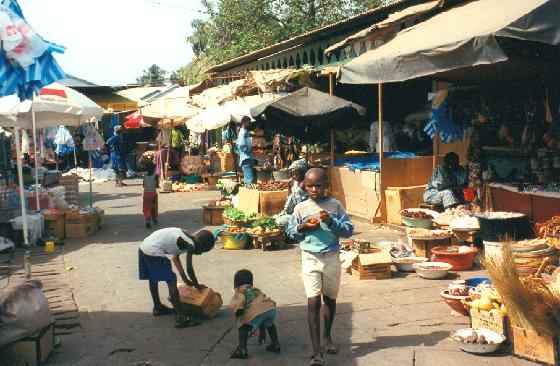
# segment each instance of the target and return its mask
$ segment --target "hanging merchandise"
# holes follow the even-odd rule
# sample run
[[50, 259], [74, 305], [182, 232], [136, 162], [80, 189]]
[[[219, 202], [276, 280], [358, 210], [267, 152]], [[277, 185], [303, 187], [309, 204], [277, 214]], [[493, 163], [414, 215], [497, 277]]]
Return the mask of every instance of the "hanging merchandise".
[[82, 142], [84, 151], [91, 151], [101, 149], [105, 143], [102, 137], [92, 123], [81, 125], [81, 131], [84, 136]]
[[437, 134], [439, 134], [441, 141], [445, 143], [449, 143], [457, 141], [464, 141], [467, 137], [467, 131], [468, 123], [453, 121], [452, 106], [451, 101], [451, 96], [448, 90], [443, 90], [436, 93], [430, 93], [429, 98], [432, 102], [430, 117], [424, 129], [427, 135], [432, 138]]
[[28, 134], [26, 130], [23, 130], [22, 133], [22, 144], [21, 146], [23, 155], [24, 154], [29, 154], [30, 152], [30, 147], [29, 138]]
[[63, 126], [60, 126], [54, 140], [54, 143], [56, 147], [56, 151], [57, 155], [62, 156], [73, 153], [75, 146], [74, 141], [71, 134], [67, 128]]

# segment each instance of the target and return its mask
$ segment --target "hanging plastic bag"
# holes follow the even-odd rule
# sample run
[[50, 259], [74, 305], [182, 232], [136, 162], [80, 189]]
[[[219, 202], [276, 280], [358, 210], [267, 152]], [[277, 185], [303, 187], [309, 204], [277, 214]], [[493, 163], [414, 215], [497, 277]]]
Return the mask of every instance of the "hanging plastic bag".
[[84, 138], [82, 142], [84, 151], [90, 151], [97, 150], [103, 147], [105, 143], [102, 137], [92, 124], [86, 124], [83, 129]]
[[56, 152], [59, 156], [63, 156], [69, 154], [73, 152], [75, 147], [74, 141], [72, 136], [66, 127], [60, 126], [54, 140], [54, 143], [56, 147]]
[[8, 344], [35, 333], [54, 321], [49, 309], [48, 301], [42, 291], [42, 285], [40, 281], [36, 280], [29, 280], [21, 284], [0, 293], [0, 348]]
[[21, 149], [23, 154], [29, 154], [30, 150], [29, 136], [26, 130], [23, 130], [22, 133], [22, 138]]

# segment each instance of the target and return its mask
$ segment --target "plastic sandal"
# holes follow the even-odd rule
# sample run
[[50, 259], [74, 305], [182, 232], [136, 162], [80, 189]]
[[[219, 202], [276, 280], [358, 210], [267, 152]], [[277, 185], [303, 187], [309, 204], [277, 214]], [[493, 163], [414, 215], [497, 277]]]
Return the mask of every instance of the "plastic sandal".
[[153, 309], [153, 313], [152, 311], [153, 316], [157, 316], [170, 315], [174, 313], [174, 309], [168, 307], [164, 305], [160, 306], [162, 307], [155, 308]]
[[248, 359], [248, 353], [246, 349], [241, 347], [242, 346], [238, 346], [235, 351], [231, 354], [230, 358], [233, 359]]
[[322, 353], [318, 355], [313, 355], [310, 362], [309, 366], [322, 366], [324, 365], [324, 361]]
[[280, 345], [278, 344], [272, 344], [266, 347], [266, 349], [267, 352], [275, 353], [279, 353], [281, 352]]

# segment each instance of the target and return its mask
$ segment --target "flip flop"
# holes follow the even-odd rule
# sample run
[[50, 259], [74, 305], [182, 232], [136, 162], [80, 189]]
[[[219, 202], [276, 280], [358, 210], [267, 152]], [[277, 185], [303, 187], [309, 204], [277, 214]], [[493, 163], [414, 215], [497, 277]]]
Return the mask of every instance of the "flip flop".
[[280, 345], [278, 344], [272, 344], [266, 347], [266, 349], [267, 352], [275, 353], [279, 353], [281, 352]]
[[234, 352], [230, 355], [230, 359], [247, 359], [249, 358], [248, 354], [247, 349], [241, 348], [243, 347], [238, 346]]
[[324, 365], [324, 361], [322, 353], [318, 355], [313, 355], [311, 358], [311, 360], [309, 366], [322, 366]]
[[158, 308], [154, 308], [152, 312], [153, 316], [157, 316], [170, 315], [174, 313], [175, 312], [174, 309], [168, 307], [164, 305], [162, 305], [162, 306]]
[[338, 346], [335, 344], [333, 344], [329, 347], [324, 347], [325, 353], [332, 355], [338, 353]]

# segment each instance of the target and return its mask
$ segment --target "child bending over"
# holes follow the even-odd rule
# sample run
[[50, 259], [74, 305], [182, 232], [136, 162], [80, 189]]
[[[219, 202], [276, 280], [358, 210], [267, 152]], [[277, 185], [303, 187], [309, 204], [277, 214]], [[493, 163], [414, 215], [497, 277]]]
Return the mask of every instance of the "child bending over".
[[[192, 263], [192, 256], [202, 254], [211, 250], [215, 242], [214, 236], [208, 230], [202, 230], [193, 235], [179, 228], [165, 228], [156, 231], [143, 240], [139, 248], [139, 279], [148, 281], [154, 307], [152, 312], [154, 316], [167, 315], [175, 312], [176, 320], [175, 327], [182, 328], [200, 324], [198, 320], [194, 320], [187, 317], [180, 304], [177, 286], [177, 278], [171, 267], [171, 262], [166, 256], [171, 255], [174, 264], [184, 282], [199, 289], [203, 287], [197, 280]], [[169, 294], [173, 309], [162, 304], [160, 300], [158, 286], [159, 281], [166, 281], [169, 290]], [[188, 277], [182, 267], [179, 255], [186, 252], [187, 258], [186, 266]]]
[[[235, 293], [228, 307], [235, 313], [237, 326], [239, 331], [239, 344], [237, 348], [231, 355], [232, 359], [248, 359], [247, 344], [249, 332], [255, 332], [259, 329], [263, 332], [263, 327], [266, 328], [271, 339], [271, 344], [265, 348], [269, 352], [280, 353], [280, 348], [276, 328], [274, 324], [274, 320], [276, 315], [276, 304], [260, 290], [253, 286], [253, 274], [248, 270], [244, 269], [237, 272], [234, 277], [234, 283]], [[261, 333], [259, 340], [264, 340], [264, 333]]]

